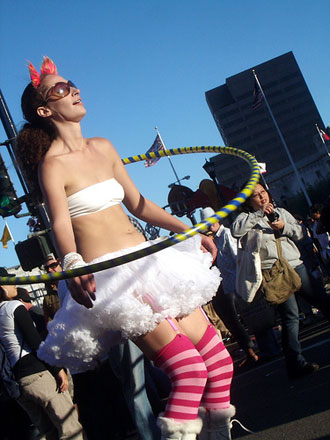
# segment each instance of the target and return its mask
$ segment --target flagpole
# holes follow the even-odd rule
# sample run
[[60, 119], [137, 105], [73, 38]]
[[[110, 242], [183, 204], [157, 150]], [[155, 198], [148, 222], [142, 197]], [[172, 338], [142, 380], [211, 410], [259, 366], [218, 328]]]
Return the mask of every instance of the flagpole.
[[319, 128], [317, 124], [315, 124], [317, 130], [323, 144], [327, 155], [330, 156], [326, 143]]
[[269, 105], [265, 95], [258, 78], [254, 69], [252, 69], [252, 72], [260, 90], [269, 113], [272, 119], [279, 136], [282, 143], [286, 152], [297, 179], [304, 195], [306, 199], [308, 206], [311, 206], [312, 204], [308, 194], [303, 183], [299, 173], [294, 162], [287, 145], [281, 132], [278, 125], [276, 120]]
[[8, 224], [6, 220], [4, 220], [5, 222], [5, 226], [6, 226], [10, 236], [11, 240], [12, 241], [15, 246], [16, 244], [15, 242], [12, 234]]
[[[260, 163], [258, 162], [259, 169], [260, 173], [260, 177], [263, 184], [267, 190], [268, 191], [269, 191], [269, 187], [263, 174], [266, 173], [266, 164], [262, 163]], [[263, 165], [265, 165], [264, 169], [263, 166]]]
[[[181, 180], [179, 178], [173, 165], [170, 157], [168, 155], [167, 157], [168, 159], [173, 172], [174, 172], [175, 177], [177, 182], [180, 184]], [[165, 148], [166, 149], [165, 145], [159, 131], [157, 126], [155, 126], [155, 129], [161, 141]]]

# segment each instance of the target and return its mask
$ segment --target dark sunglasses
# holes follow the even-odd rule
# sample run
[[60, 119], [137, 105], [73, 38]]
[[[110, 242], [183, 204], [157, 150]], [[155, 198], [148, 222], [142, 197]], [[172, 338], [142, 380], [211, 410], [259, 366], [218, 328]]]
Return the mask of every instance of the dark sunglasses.
[[45, 101], [46, 103], [51, 100], [51, 101], [55, 101], [63, 98], [69, 95], [70, 93], [71, 88], [77, 88], [72, 81], [69, 80], [68, 82], [59, 82], [57, 83], [49, 89], [46, 95]]
[[45, 265], [44, 268], [45, 271], [47, 272], [51, 269], [55, 270], [54, 269], [60, 264], [57, 262], [55, 262], [48, 265]]

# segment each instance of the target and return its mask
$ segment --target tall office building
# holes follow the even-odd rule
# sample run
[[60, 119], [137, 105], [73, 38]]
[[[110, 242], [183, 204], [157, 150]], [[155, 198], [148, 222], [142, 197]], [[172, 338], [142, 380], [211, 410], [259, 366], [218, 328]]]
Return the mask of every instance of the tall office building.
[[[326, 152], [326, 148], [317, 132], [315, 124], [324, 130], [324, 124], [292, 52], [285, 54], [228, 78], [224, 84], [206, 92], [206, 100], [226, 146], [238, 147], [254, 155], [258, 162], [265, 162], [267, 167], [266, 179], [275, 198], [279, 200], [281, 196], [293, 195], [302, 189], [295, 174], [288, 155], [279, 135], [276, 126], [263, 100], [257, 108], [253, 108], [255, 82], [252, 69], [255, 70], [271, 110], [287, 146], [288, 150], [305, 187], [327, 177], [330, 172], [330, 158]], [[240, 159], [219, 155], [211, 159], [215, 166], [216, 175], [222, 184], [232, 187], [239, 187], [249, 178], [249, 166]]]

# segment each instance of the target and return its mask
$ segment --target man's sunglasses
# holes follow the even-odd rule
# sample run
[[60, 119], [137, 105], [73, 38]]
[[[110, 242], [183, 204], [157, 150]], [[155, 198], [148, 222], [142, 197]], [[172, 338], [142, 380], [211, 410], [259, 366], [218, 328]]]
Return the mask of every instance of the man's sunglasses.
[[55, 270], [56, 268], [59, 264], [58, 262], [56, 262], [46, 265], [44, 265], [44, 270], [47, 272], [49, 272], [50, 268], [51, 269]]
[[59, 82], [57, 83], [49, 89], [46, 95], [45, 102], [52, 101], [56, 101], [65, 97], [69, 95], [70, 93], [71, 88], [77, 88], [72, 81], [69, 80], [68, 82]]

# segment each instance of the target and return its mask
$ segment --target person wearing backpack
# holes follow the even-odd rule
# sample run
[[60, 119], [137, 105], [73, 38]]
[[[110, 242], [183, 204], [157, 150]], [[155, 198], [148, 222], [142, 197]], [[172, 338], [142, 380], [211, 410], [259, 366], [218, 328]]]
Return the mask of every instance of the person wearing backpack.
[[[10, 285], [0, 286], [0, 340], [10, 364], [14, 377], [19, 385], [20, 395], [16, 397], [18, 402], [28, 414], [33, 424], [38, 427], [43, 439], [60, 439], [83, 440], [83, 429], [78, 420], [78, 416], [68, 392], [68, 380], [65, 371], [58, 367], [49, 366], [38, 358], [36, 352], [42, 341], [29, 313], [21, 302], [15, 299], [17, 295], [17, 287]], [[13, 276], [4, 268], [0, 268], [0, 276]]]

